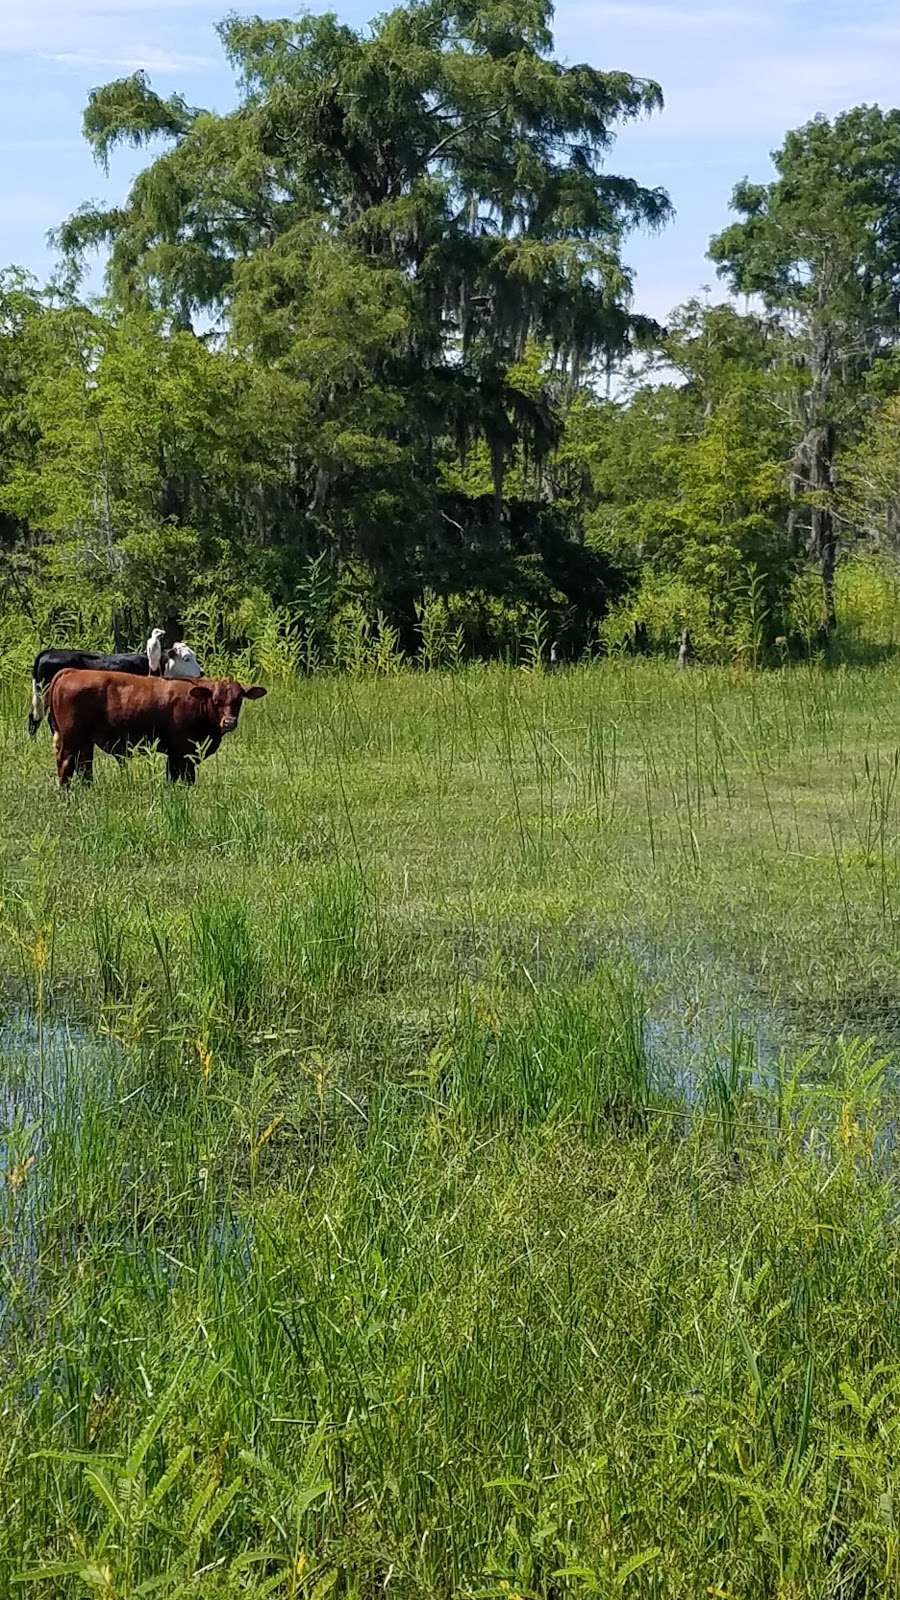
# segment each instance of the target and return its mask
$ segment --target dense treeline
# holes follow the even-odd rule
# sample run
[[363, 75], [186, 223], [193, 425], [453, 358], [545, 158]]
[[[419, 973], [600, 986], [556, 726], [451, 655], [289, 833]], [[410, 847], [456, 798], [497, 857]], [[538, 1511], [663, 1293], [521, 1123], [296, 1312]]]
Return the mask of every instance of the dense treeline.
[[[551, 635], [572, 653], [588, 646], [669, 648], [685, 624], [702, 653], [731, 656], [826, 641], [839, 622], [840, 557], [853, 549], [891, 553], [900, 529], [900, 112], [862, 107], [787, 135], [768, 186], [740, 182], [731, 201], [736, 220], [711, 242], [710, 256], [745, 306], [689, 303], [663, 329], [634, 313], [626, 250], [630, 230], [665, 226], [670, 200], [607, 167], [616, 128], [662, 105], [657, 84], [554, 59], [547, 0], [409, 0], [360, 35], [330, 16], [275, 22], [230, 18], [219, 31], [242, 91], [237, 109], [222, 117], [155, 94], [141, 72], [92, 93], [83, 130], [101, 164], [122, 142], [154, 149], [123, 205], [107, 213], [85, 206], [59, 228], [60, 278], [47, 293], [11, 270], [0, 281], [0, 532], [6, 640], [67, 627], [132, 644], [149, 620], [203, 630], [227, 648], [263, 637], [304, 664], [413, 650], [432, 660], [514, 647], [540, 654]], [[108, 296], [98, 304], [77, 296], [87, 252], [108, 251]]]

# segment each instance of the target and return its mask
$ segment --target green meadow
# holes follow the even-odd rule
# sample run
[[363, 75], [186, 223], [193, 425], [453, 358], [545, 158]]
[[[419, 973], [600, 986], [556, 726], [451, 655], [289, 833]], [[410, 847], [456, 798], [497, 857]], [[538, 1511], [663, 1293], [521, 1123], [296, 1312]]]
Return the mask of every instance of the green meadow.
[[495, 667], [274, 681], [189, 790], [166, 789], [161, 760], [140, 754], [122, 768], [98, 755], [94, 790], [59, 796], [48, 732], [26, 739], [27, 682], [0, 685], [0, 1119], [0, 1594], [48, 1597], [407, 1597], [849, 1600], [899, 1593], [900, 1328], [895, 1136], [900, 1010], [900, 667], [797, 668], [758, 673], [609, 661], [548, 674]]

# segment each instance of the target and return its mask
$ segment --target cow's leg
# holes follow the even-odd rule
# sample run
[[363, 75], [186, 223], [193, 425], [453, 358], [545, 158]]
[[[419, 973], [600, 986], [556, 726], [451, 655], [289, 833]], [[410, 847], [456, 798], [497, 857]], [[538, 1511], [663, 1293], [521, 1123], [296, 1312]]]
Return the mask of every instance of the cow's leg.
[[93, 774], [93, 745], [67, 747], [57, 732], [54, 736], [54, 746], [56, 754], [58, 776], [61, 789], [68, 788], [74, 777], [79, 776], [87, 785], [91, 785]]
[[53, 740], [57, 766], [58, 778], [61, 789], [68, 788], [75, 774], [77, 766], [77, 751], [68, 749], [62, 742], [58, 734], [54, 734]]
[[183, 782], [191, 786], [195, 781], [197, 758], [193, 752], [176, 752], [170, 750], [167, 754], [167, 779], [172, 782]]
[[75, 753], [67, 750], [63, 744], [58, 733], [54, 733], [53, 738], [54, 753], [57, 765], [58, 779], [61, 788], [67, 788], [74, 774], [75, 768]]

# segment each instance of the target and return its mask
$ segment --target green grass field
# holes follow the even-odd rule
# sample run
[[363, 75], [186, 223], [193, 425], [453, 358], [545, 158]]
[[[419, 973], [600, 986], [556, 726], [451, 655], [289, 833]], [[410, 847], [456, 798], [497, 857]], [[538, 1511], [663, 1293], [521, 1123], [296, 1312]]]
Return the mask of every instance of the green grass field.
[[899, 1110], [900, 667], [745, 674], [611, 663], [543, 676], [499, 669], [274, 684], [188, 791], [165, 789], [159, 759], [98, 760], [94, 791], [58, 796], [48, 731], [25, 738], [26, 683], [0, 686], [0, 958], [4, 980], [0, 1328], [0, 1596], [141, 1596], [636, 1597], [849, 1600], [900, 1593], [897, 1489], [900, 1381], [895, 1125]]

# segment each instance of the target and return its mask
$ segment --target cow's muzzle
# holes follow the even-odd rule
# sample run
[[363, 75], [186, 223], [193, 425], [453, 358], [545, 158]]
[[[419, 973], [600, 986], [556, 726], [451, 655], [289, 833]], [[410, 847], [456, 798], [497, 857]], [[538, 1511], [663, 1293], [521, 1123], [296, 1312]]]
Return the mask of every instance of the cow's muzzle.
[[222, 733], [229, 733], [235, 730], [237, 723], [237, 718], [231, 717], [222, 718], [220, 726]]

